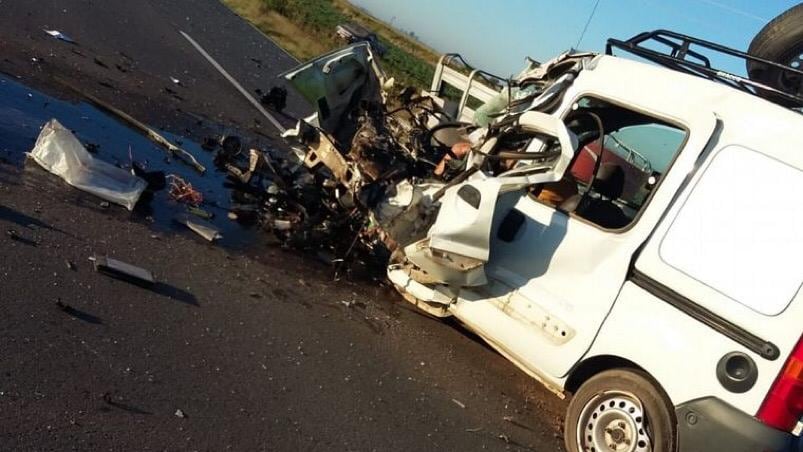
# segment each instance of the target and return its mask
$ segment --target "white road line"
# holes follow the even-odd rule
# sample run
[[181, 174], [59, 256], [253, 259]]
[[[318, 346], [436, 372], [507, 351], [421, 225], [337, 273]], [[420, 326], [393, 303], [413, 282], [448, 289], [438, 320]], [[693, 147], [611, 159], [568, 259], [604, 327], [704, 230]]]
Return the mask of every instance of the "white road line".
[[255, 108], [263, 114], [280, 133], [284, 133], [286, 130], [277, 119], [264, 108], [248, 91], [244, 89], [236, 79], [232, 76], [211, 56], [191, 37], [183, 31], [179, 31], [183, 37], [189, 41], [196, 49], [203, 56], [241, 93]]

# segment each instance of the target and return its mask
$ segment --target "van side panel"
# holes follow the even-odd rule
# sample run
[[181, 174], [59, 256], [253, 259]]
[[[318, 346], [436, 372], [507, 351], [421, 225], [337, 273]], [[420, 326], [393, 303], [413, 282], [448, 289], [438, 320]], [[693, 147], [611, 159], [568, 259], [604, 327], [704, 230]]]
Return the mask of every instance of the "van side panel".
[[[623, 287], [613, 308], [585, 359], [601, 355], [614, 355], [633, 361], [653, 376], [665, 390], [675, 406], [698, 398], [711, 396], [716, 397], [750, 414], [755, 415], [785, 359], [767, 360], [720, 334], [669, 304], [628, 281]], [[729, 392], [719, 383], [716, 373], [717, 362], [726, 354], [735, 351], [743, 352], [754, 360], [758, 369], [758, 378], [752, 389], [740, 394]]]

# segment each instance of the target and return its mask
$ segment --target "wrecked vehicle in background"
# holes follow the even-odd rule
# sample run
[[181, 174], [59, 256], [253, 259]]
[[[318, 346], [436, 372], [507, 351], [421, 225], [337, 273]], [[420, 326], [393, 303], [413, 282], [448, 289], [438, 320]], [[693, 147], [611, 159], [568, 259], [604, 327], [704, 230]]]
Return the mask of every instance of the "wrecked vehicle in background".
[[[284, 136], [296, 143], [296, 161], [274, 189], [277, 207], [266, 214], [275, 231], [294, 241], [326, 240], [344, 257], [358, 248], [375, 251], [387, 260], [387, 277], [406, 299], [435, 317], [454, 316], [518, 366], [561, 397], [574, 393], [565, 421], [565, 442], [569, 451], [788, 450], [797, 439], [792, 433], [803, 412], [803, 347], [800, 324], [803, 313], [802, 277], [796, 264], [803, 252], [801, 235], [803, 168], [800, 113], [785, 106], [803, 107], [801, 95], [715, 69], [701, 52], [720, 52], [800, 78], [802, 71], [678, 33], [657, 30], [625, 41], [609, 40], [606, 54], [568, 52], [542, 65], [533, 61], [510, 81], [477, 70], [449, 68], [460, 56], [447, 55], [440, 61], [430, 92], [399, 90], [380, 70], [368, 44], [360, 44], [329, 53], [284, 75], [318, 111]], [[631, 52], [658, 65], [613, 57], [613, 48]], [[783, 107], [765, 99], [783, 99]], [[751, 183], [759, 177], [762, 190]]]

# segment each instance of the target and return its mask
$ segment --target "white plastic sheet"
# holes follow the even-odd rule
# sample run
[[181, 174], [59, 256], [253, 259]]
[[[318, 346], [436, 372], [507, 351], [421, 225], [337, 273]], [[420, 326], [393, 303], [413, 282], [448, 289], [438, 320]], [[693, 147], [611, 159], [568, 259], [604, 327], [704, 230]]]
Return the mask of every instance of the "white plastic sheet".
[[146, 181], [122, 169], [100, 160], [95, 160], [75, 136], [55, 119], [51, 119], [43, 128], [30, 155], [36, 162], [48, 171], [59, 176], [72, 186], [114, 203], [124, 206], [129, 210], [133, 210], [134, 206], [147, 185]]

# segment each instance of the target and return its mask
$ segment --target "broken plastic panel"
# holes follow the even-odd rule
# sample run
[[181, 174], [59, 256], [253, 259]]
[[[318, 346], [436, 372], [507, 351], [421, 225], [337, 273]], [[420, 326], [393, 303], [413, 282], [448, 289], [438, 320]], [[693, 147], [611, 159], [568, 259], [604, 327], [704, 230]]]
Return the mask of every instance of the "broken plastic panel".
[[115, 259], [104, 256], [94, 256], [91, 260], [93, 261], [95, 270], [101, 273], [136, 284], [147, 285], [153, 285], [155, 282], [153, 275], [150, 271]]
[[132, 211], [140, 196], [147, 186], [146, 181], [122, 169], [100, 160], [95, 159], [72, 133], [55, 119], [51, 119], [43, 128], [30, 155], [38, 164], [48, 171], [59, 176], [72, 186], [114, 203], [124, 206]]
[[317, 108], [317, 118], [308, 118], [307, 122], [320, 126], [324, 130], [331, 133], [338, 127], [344, 114], [360, 99], [373, 96], [379, 99], [381, 86], [385, 81], [384, 75], [375, 62], [374, 56], [369, 45], [364, 42], [333, 51], [282, 74], [300, 94]]

